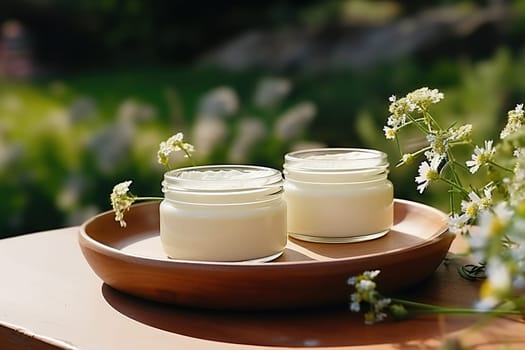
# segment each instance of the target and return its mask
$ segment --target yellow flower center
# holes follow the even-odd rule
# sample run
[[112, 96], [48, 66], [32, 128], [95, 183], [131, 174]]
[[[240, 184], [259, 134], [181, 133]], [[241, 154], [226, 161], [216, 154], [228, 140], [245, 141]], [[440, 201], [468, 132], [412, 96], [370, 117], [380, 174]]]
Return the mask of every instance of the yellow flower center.
[[470, 217], [474, 217], [477, 215], [478, 209], [478, 205], [475, 203], [471, 203], [464, 212]]
[[431, 169], [426, 173], [426, 176], [425, 176], [428, 181], [434, 181], [439, 179], [439, 172], [438, 174], [437, 170]]

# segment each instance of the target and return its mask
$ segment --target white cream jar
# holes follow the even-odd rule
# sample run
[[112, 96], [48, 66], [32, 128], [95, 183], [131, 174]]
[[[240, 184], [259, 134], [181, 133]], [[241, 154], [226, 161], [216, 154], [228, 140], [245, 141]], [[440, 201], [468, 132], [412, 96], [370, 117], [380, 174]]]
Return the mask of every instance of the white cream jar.
[[234, 165], [215, 165], [184, 168], [165, 172], [163, 184], [164, 199], [160, 206], [160, 237], [165, 251], [169, 257], [179, 259], [213, 261], [269, 261], [281, 255], [287, 242], [286, 205], [282, 198], [282, 174], [274, 169], [256, 166]]
[[338, 243], [362, 241], [378, 238], [388, 233], [393, 223], [393, 186], [387, 177], [389, 164], [385, 153], [376, 150], [349, 148], [326, 148], [293, 152], [285, 155], [284, 172], [284, 195], [288, 210], [288, 234], [295, 238], [308, 241]]

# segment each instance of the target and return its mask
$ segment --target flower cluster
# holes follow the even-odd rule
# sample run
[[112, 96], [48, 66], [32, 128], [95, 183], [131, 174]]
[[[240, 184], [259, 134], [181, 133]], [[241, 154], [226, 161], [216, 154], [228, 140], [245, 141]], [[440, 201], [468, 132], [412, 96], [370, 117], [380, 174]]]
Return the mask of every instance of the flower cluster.
[[506, 125], [500, 134], [500, 139], [504, 139], [513, 134], [517, 132], [525, 123], [525, 119], [523, 107], [523, 104], [518, 104], [514, 110], [509, 111], [507, 115], [508, 121]]
[[391, 299], [382, 297], [380, 293], [376, 289], [376, 284], [373, 280], [380, 272], [378, 269], [373, 271], [364, 271], [361, 275], [350, 277], [347, 282], [347, 283], [355, 288], [355, 292], [351, 294], [350, 310], [353, 312], [360, 312], [364, 307], [365, 311], [364, 315], [366, 324], [372, 324], [384, 320], [387, 315], [384, 309], [388, 308], [391, 303]]
[[385, 136], [389, 139], [394, 139], [398, 130], [403, 127], [408, 123], [412, 123], [413, 121], [411, 117], [412, 113], [424, 113], [430, 105], [438, 102], [444, 98], [444, 95], [436, 89], [431, 90], [425, 87], [407, 94], [407, 96], [397, 100], [395, 94], [388, 99], [391, 103], [389, 109], [390, 115], [387, 121], [387, 126], [384, 127]]
[[[141, 197], [131, 194], [129, 188], [132, 182], [133, 181], [128, 180], [115, 185], [110, 196], [111, 205], [115, 213], [115, 221], [119, 222], [121, 227], [126, 227], [126, 222], [124, 219], [124, 215], [130, 208], [134, 202], [142, 200], [160, 200], [163, 198], [155, 197]], [[159, 150], [157, 154], [159, 163], [169, 168], [169, 156], [174, 152], [183, 151], [186, 157], [191, 160], [191, 154], [194, 150], [194, 147], [190, 144], [185, 142], [183, 133], [179, 132], [171, 137], [167, 140], [160, 143]]]
[[[516, 310], [513, 305], [500, 304], [493, 308], [482, 308], [479, 304], [477, 308], [463, 308], [442, 306], [417, 302], [408, 300], [393, 298], [385, 298], [377, 289], [377, 285], [373, 280], [380, 272], [378, 269], [373, 271], [365, 271], [360, 275], [348, 278], [348, 284], [354, 287], [355, 292], [351, 294], [350, 311], [355, 312], [359, 312], [364, 311], [365, 324], [371, 325], [378, 322], [384, 321], [389, 315], [395, 320], [402, 320], [420, 315], [429, 314], [483, 314], [496, 316], [511, 315], [521, 315], [520, 310]], [[506, 279], [504, 275], [500, 279], [504, 282]], [[499, 287], [502, 281], [497, 281]]]
[[[472, 124], [454, 125], [444, 129], [430, 113], [428, 108], [444, 99], [444, 94], [435, 89], [420, 88], [399, 99], [394, 96], [390, 97], [389, 116], [384, 131], [387, 139], [393, 139], [399, 142], [399, 130], [408, 127], [414, 127], [424, 135], [427, 142], [421, 149], [404, 155], [399, 145], [401, 156], [399, 165], [409, 164], [420, 156], [422, 157], [415, 180], [419, 192], [423, 193], [432, 183], [443, 182], [450, 186], [451, 200], [449, 226], [450, 232], [466, 234], [471, 233], [474, 224], [479, 228], [475, 233], [469, 234], [467, 239], [472, 253], [483, 263], [487, 277], [480, 292], [479, 309], [495, 308], [506, 299], [511, 298], [514, 290], [525, 288], [525, 133], [522, 127], [525, 123], [523, 104], [519, 104], [507, 114], [507, 122], [500, 134], [500, 141], [496, 143], [492, 140], [485, 140], [482, 146], [472, 144]], [[473, 149], [470, 159], [461, 163], [453, 149], [459, 145], [471, 145]], [[475, 176], [475, 181], [464, 180], [469, 176]]]
[[129, 193], [129, 187], [133, 181], [124, 181], [114, 186], [113, 190], [110, 196], [111, 204], [115, 212], [115, 221], [118, 221], [122, 227], [126, 227], [126, 223], [124, 220], [124, 213], [129, 210], [130, 206], [134, 203], [137, 197]]
[[483, 282], [480, 292], [480, 299], [476, 307], [483, 309], [490, 309], [500, 305], [503, 301], [513, 299], [515, 291], [522, 291], [525, 287], [525, 201], [515, 207], [511, 207], [506, 203], [500, 202], [491, 210], [483, 210], [479, 216], [479, 228], [477, 232], [469, 237], [468, 241], [474, 256], [485, 262], [486, 274], [487, 278]]
[[191, 159], [191, 152], [194, 152], [194, 148], [191, 144], [184, 142], [184, 136], [182, 132], [180, 132], [170, 137], [168, 140], [167, 140], [160, 143], [159, 150], [157, 153], [158, 159], [158, 163], [169, 167], [169, 156], [174, 152], [182, 151], [185, 153], [185, 157]]

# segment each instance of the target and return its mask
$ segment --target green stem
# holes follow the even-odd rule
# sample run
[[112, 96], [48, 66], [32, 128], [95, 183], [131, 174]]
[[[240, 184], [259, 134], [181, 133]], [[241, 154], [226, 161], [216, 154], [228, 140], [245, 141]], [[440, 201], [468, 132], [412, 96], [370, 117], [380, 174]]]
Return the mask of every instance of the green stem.
[[413, 314], [449, 314], [478, 315], [487, 315], [500, 316], [517, 315], [521, 315], [520, 311], [514, 310], [500, 310], [496, 309], [486, 310], [480, 310], [465, 308], [443, 308], [439, 307], [435, 309], [414, 310], [409, 311]]
[[[426, 109], [423, 109], [423, 113], [436, 127], [440, 132], [442, 129], [440, 125], [439, 124]], [[429, 124], [429, 128], [431, 129], [431, 127]]]
[[428, 146], [426, 147], [425, 147], [413, 153], [414, 156], [416, 156], [425, 152], [431, 149], [431, 148], [432, 147]]
[[514, 171], [511, 169], [509, 169], [499, 164], [492, 161], [489, 161], [488, 163], [496, 167], [505, 171], [513, 173]]
[[[424, 118], [421, 118], [415, 119], [408, 114], [407, 115], [409, 121], [400, 126], [398, 129], [399, 130], [408, 126], [414, 124], [419, 128], [426, 134], [426, 130], [421, 126], [419, 122], [424, 120]], [[402, 148], [399, 139], [396, 134], [395, 139], [399, 155], [402, 156], [403, 154]]]
[[[413, 153], [412, 154], [413, 157], [419, 156], [421, 154], [432, 148], [429, 146], [427, 146]], [[395, 166], [398, 167], [399, 167], [403, 165], [404, 164], [401, 159], [400, 162]], [[400, 155], [402, 153], [400, 149]]]
[[465, 195], [468, 195], [468, 192], [459, 185], [448, 179], [443, 177], [439, 177], [439, 179], [450, 185], [456, 189], [458, 190]]
[[[194, 166], [196, 165], [195, 162], [191, 156], [191, 154], [185, 150], [183, 150], [186, 156], [190, 161], [192, 166]], [[168, 162], [166, 165], [167, 171], [169, 171], [173, 169]]]
[[396, 134], [395, 138], [397, 149], [400, 156], [402, 156], [402, 149], [400, 144], [399, 139]]
[[165, 198], [161, 197], [135, 197], [135, 201], [145, 201], [158, 200], [162, 200]]
[[[424, 121], [424, 119], [416, 119], [414, 118], [409, 114], [408, 113], [406, 114], [410, 121], [416, 125], [424, 134], [428, 134], [428, 131], [418, 122], [422, 120]], [[409, 123], [407, 123], [403, 126], [409, 125]]]
[[504, 315], [521, 315], [521, 312], [517, 310], [507, 309], [499, 309], [481, 310], [470, 308], [443, 307], [424, 303], [414, 302], [406, 300], [391, 298], [392, 303], [397, 303], [406, 306], [412, 307], [418, 310], [411, 310], [410, 313], [429, 313], [434, 314], [438, 313], [443, 314], [470, 314], [491, 315], [495, 315], [499, 316]]
[[399, 127], [398, 130], [409, 126], [413, 124], [421, 124], [418, 122], [424, 121], [424, 118], [417, 118], [415, 119], [411, 117], [411, 116], [407, 114], [409, 121], [404, 123], [404, 124]]
[[[457, 162], [454, 157], [453, 153], [449, 150], [447, 152], [447, 156], [449, 160], [445, 165], [446, 168], [449, 169], [451, 176], [453, 179], [453, 183], [455, 183], [459, 188], [463, 189], [463, 184], [462, 186], [461, 180], [456, 171], [456, 166]], [[455, 212], [455, 199], [454, 192], [450, 191], [449, 200], [450, 211]]]
[[467, 172], [469, 172], [469, 169], [463, 164], [459, 162], [454, 159], [450, 161], [454, 163], [454, 168], [457, 167], [458, 167]]
[[190, 153], [184, 148], [182, 148], [186, 156], [190, 161], [193, 167], [194, 165], [195, 167], [195, 163]]

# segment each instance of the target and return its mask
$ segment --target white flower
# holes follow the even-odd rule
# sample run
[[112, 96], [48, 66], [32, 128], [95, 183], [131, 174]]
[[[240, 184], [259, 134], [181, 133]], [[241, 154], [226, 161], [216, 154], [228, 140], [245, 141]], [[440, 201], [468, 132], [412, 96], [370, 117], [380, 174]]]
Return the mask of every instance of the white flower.
[[500, 201], [493, 209], [494, 217], [501, 221], [502, 224], [505, 225], [510, 221], [514, 214], [514, 212], [509, 206], [507, 202], [503, 201]]
[[[429, 146], [417, 142], [409, 143], [410, 153], [401, 158], [400, 165], [407, 163], [411, 153], [415, 156], [424, 153], [427, 159], [419, 165], [418, 173], [415, 179], [417, 190], [422, 194], [432, 181], [440, 180], [450, 185], [450, 197], [453, 214], [449, 215], [449, 232], [462, 234], [471, 231], [471, 225], [476, 225], [471, 235], [466, 236], [471, 254], [478, 261], [483, 263], [482, 267], [487, 275], [480, 292], [480, 302], [475, 306], [484, 310], [500, 306], [504, 300], [514, 301], [525, 286], [525, 149], [522, 136], [525, 131], [525, 112], [523, 104], [519, 104], [512, 110], [508, 112], [508, 121], [500, 135], [502, 139], [509, 137], [510, 140], [496, 144], [490, 139], [475, 147], [465, 164], [473, 179], [469, 181], [457, 172], [463, 167], [456, 163], [459, 158], [453, 152], [456, 146], [472, 144], [472, 125], [453, 126], [443, 129], [438, 121], [430, 114], [429, 107], [444, 98], [443, 94], [434, 89], [420, 88], [399, 99], [394, 96], [390, 97], [389, 116], [383, 130], [388, 139], [397, 139], [399, 129], [406, 126], [413, 126], [425, 136]], [[365, 319], [370, 323], [382, 318], [381, 311], [369, 306]], [[369, 294], [362, 288], [362, 302], [366, 304]], [[484, 174], [478, 174], [481, 167], [485, 167], [489, 170]], [[459, 194], [467, 196], [458, 202]], [[370, 283], [363, 283], [363, 286], [372, 288]], [[456, 209], [459, 203], [462, 211]], [[511, 159], [508, 151], [513, 151]], [[376, 300], [373, 304], [381, 305]], [[515, 305], [514, 311], [520, 307]]]
[[398, 116], [391, 114], [387, 120], [387, 125], [388, 125], [396, 129], [402, 127], [406, 122], [406, 115], [404, 115]]
[[500, 134], [500, 138], [503, 139], [509, 136], [519, 130], [525, 122], [524, 112], [523, 108], [523, 104], [517, 104], [514, 110], [508, 111], [508, 118], [507, 123], [504, 128]]
[[439, 175], [438, 168], [441, 162], [441, 157], [435, 157], [430, 161], [430, 165], [427, 161], [422, 162], [419, 167], [418, 170], [419, 175], [414, 179], [419, 185], [416, 187], [421, 194], [431, 182], [439, 179]]
[[413, 154], [407, 153], [408, 154], [403, 154], [400, 161], [400, 164], [405, 164], [409, 165], [413, 163], [414, 159], [414, 155]]
[[352, 302], [350, 305], [350, 310], [353, 312], [359, 312], [360, 310], [360, 303], [356, 302]]
[[484, 254], [485, 249], [490, 242], [490, 238], [493, 233], [493, 215], [489, 210], [485, 210], [480, 212], [478, 216], [479, 230], [476, 231], [476, 234], [468, 236], [468, 243], [474, 257], [482, 262], [485, 257]]
[[470, 192], [468, 195], [470, 201], [462, 200], [461, 203], [461, 207], [463, 212], [470, 218], [474, 218], [477, 216], [482, 200], [475, 192]]
[[524, 148], [516, 148], [513, 153], [515, 162], [513, 168], [513, 174], [503, 179], [503, 182], [510, 197], [510, 204], [515, 206], [520, 205], [521, 202], [525, 201], [525, 156], [523, 152]]
[[487, 311], [497, 306], [500, 301], [500, 299], [492, 295], [488, 295], [484, 297], [483, 297], [478, 301], [475, 304], [475, 308], [478, 310], [483, 311]]
[[494, 160], [495, 150], [492, 145], [493, 145], [493, 140], [485, 141], [485, 148], [476, 146], [474, 152], [472, 156], [472, 160], [466, 162], [467, 167], [469, 167], [472, 174], [476, 173], [480, 167]]
[[425, 110], [430, 104], [434, 104], [439, 102], [444, 98], [444, 94], [440, 92], [436, 89], [429, 89], [428, 87], [424, 87], [413, 91], [406, 96], [407, 100], [412, 104], [416, 106], [419, 111]]
[[114, 186], [113, 190], [110, 196], [111, 203], [113, 208], [115, 212], [115, 221], [119, 222], [121, 227], [126, 227], [126, 223], [123, 218], [125, 212], [129, 210], [130, 207], [137, 198], [129, 193], [129, 188], [132, 182], [133, 181], [124, 181]]
[[396, 99], [394, 95], [388, 99], [391, 101], [389, 106], [389, 111], [391, 114], [388, 119], [387, 124], [391, 126], [403, 126], [406, 119], [408, 113], [414, 111], [415, 107], [414, 105], [411, 105], [407, 98]]
[[521, 148], [516, 148], [513, 152], [513, 156], [517, 158], [525, 158], [525, 147], [519, 147]]
[[496, 306], [502, 296], [510, 291], [512, 284], [512, 276], [508, 265], [498, 257], [493, 256], [487, 263], [486, 268], [486, 272], [487, 278], [484, 282], [481, 288], [481, 301], [475, 306], [480, 309], [486, 310]]
[[489, 208], [492, 204], [492, 192], [494, 188], [493, 186], [487, 186], [483, 189], [484, 193], [484, 197], [480, 197], [477, 193], [471, 191], [468, 195], [469, 201], [463, 200], [461, 202], [461, 207], [466, 216], [472, 219], [476, 218], [479, 210], [485, 210]]
[[486, 186], [483, 190], [484, 195], [479, 204], [481, 210], [482, 209], [488, 209], [492, 204], [492, 191], [496, 188], [492, 185], [488, 186]]
[[379, 275], [380, 274], [380, 270], [366, 270], [368, 271], [364, 271], [363, 274], [364, 277], [369, 279], [373, 279]]
[[448, 131], [450, 135], [449, 138], [450, 141], [463, 141], [468, 142], [471, 140], [472, 130], [472, 124], [466, 124], [464, 125], [463, 125], [458, 128], [450, 128]]
[[513, 216], [514, 212], [508, 207], [507, 203], [503, 201], [494, 206], [491, 210], [486, 209], [479, 212], [477, 216], [479, 229], [476, 230], [476, 234], [470, 235], [468, 238], [468, 242], [474, 257], [480, 261], [484, 261], [489, 260], [486, 253], [494, 239], [500, 240], [499, 239], [501, 232], [506, 227]]
[[467, 222], [469, 221], [469, 217], [465, 214], [459, 215], [456, 213], [449, 217], [448, 223], [449, 225], [449, 230], [451, 233], [460, 234], [465, 234], [468, 230]]
[[424, 154], [426, 159], [430, 162], [435, 158], [440, 158], [441, 160], [441, 156], [436, 154], [433, 149], [430, 149], [424, 152]]
[[185, 157], [189, 158], [191, 157], [190, 153], [194, 151], [194, 147], [190, 144], [183, 141], [184, 136], [182, 132], [180, 132], [170, 137], [167, 141], [162, 141], [159, 146], [159, 149], [157, 153], [158, 159], [159, 164], [166, 165], [168, 164], [169, 156], [172, 152], [182, 151], [185, 153]]
[[382, 311], [390, 305], [391, 299], [382, 297], [376, 289], [376, 283], [372, 280], [379, 274], [380, 270], [375, 270], [373, 271], [365, 271], [363, 274], [348, 278], [348, 284], [355, 286], [355, 292], [351, 294], [350, 310], [354, 312], [359, 312], [361, 309], [361, 302], [362, 302], [368, 305], [364, 308], [369, 310], [364, 314], [365, 324], [372, 324], [384, 320], [387, 315]]
[[396, 135], [396, 133], [397, 129], [391, 127], [385, 126], [384, 127], [383, 129], [386, 139], [395, 139]]
[[507, 185], [508, 191], [510, 194], [510, 203], [513, 205], [518, 205], [525, 200], [525, 170], [519, 162], [514, 169], [514, 176], [508, 181]]
[[397, 99], [393, 94], [389, 99], [390, 103], [389, 108], [390, 115], [387, 120], [387, 126], [390, 126], [395, 131], [405, 125], [407, 118], [407, 114], [411, 112], [415, 109], [415, 105], [410, 105], [409, 101], [405, 98]]
[[356, 288], [357, 288], [362, 291], [367, 292], [374, 290], [376, 286], [376, 283], [370, 280], [364, 279], [363, 279], [356, 284]]
[[431, 133], [427, 135], [427, 140], [430, 144], [431, 148], [433, 154], [441, 157], [445, 157], [446, 153], [448, 150], [448, 138], [447, 133], [443, 132], [437, 132], [435, 133]]

